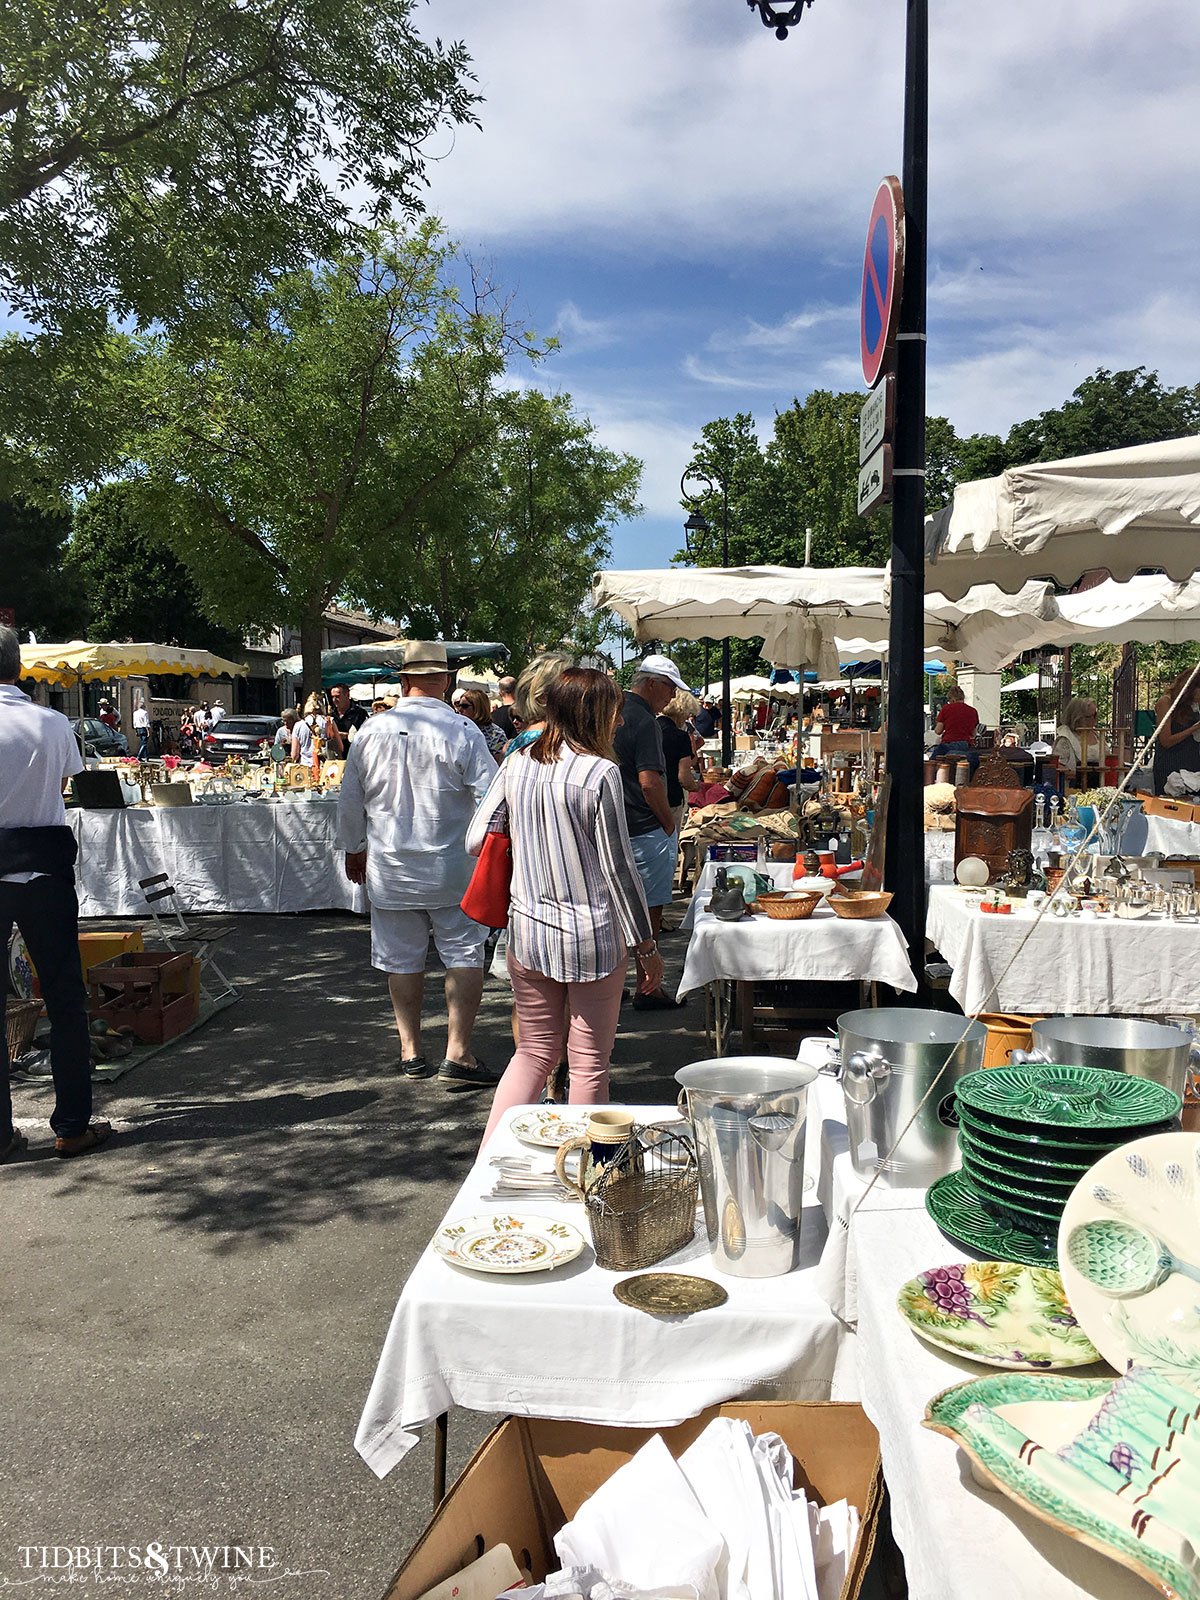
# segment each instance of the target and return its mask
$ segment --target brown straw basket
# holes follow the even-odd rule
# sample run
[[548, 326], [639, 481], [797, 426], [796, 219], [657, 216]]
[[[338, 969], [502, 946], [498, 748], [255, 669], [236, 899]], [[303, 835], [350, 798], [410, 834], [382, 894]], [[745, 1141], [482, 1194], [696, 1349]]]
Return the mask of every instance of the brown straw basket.
[[759, 894], [755, 902], [768, 917], [778, 920], [799, 920], [811, 917], [824, 896], [817, 892], [801, 892], [773, 891]]
[[42, 1001], [18, 999], [7, 998], [5, 1020], [7, 1041], [10, 1060], [14, 1060], [29, 1049], [33, 1040], [37, 1022], [42, 1014]]
[[892, 894], [887, 892], [858, 891], [831, 894], [829, 898], [830, 904], [837, 915], [845, 919], [866, 919], [880, 916], [885, 913], [892, 900]]

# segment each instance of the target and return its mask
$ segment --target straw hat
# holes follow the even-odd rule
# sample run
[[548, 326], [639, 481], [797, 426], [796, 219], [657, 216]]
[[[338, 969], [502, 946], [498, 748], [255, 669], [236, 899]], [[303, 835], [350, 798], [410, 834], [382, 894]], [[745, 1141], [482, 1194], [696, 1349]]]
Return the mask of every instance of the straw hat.
[[440, 641], [410, 641], [405, 644], [400, 672], [405, 675], [422, 675], [449, 674], [450, 668], [444, 644]]

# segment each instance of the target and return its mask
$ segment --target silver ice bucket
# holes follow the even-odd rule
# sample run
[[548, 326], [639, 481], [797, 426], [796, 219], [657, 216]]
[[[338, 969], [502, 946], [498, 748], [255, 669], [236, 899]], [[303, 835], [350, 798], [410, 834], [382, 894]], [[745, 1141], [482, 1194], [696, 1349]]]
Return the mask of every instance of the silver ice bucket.
[[755, 1279], [785, 1274], [797, 1265], [801, 1229], [807, 1090], [817, 1070], [773, 1057], [727, 1057], [692, 1064], [674, 1075], [681, 1086], [680, 1107], [690, 1119], [695, 1135], [704, 1215], [713, 1260], [720, 1272]]
[[854, 1171], [890, 1188], [925, 1187], [959, 1166], [954, 1095], [956, 1083], [964, 1074], [982, 1067], [987, 1032], [983, 1024], [942, 1012], [908, 1008], [862, 1009], [839, 1016], [840, 1076], [845, 1097], [850, 1150]]
[[1011, 1052], [1010, 1060], [1015, 1064], [1048, 1064], [1079, 1065], [1124, 1072], [1151, 1079], [1183, 1095], [1187, 1079], [1191, 1044], [1189, 1034], [1172, 1026], [1119, 1017], [1058, 1017], [1037, 1020], [1032, 1027], [1033, 1050]]

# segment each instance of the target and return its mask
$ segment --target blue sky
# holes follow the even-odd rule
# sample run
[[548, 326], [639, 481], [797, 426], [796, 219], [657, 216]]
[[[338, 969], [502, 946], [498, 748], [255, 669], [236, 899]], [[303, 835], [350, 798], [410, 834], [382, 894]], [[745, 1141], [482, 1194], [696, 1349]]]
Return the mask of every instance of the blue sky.
[[[614, 566], [662, 566], [679, 544], [678, 480], [704, 421], [749, 409], [766, 436], [775, 411], [815, 387], [858, 388], [857, 301], [866, 218], [880, 177], [900, 170], [904, 0], [816, 0], [786, 44], [776, 41], [741, 0], [431, 0], [421, 26], [467, 43], [484, 97], [481, 131], [460, 130], [431, 144], [429, 207], [471, 253], [490, 262], [528, 323], [562, 343], [535, 381], [570, 393], [606, 443], [644, 459], [643, 518], [615, 530]], [[1096, 367], [1150, 366], [1172, 385], [1200, 380], [1200, 297], [1194, 263], [1200, 211], [1195, 132], [1200, 56], [1195, 0], [931, 0], [929, 407], [964, 431], [999, 430], [1060, 402]]]

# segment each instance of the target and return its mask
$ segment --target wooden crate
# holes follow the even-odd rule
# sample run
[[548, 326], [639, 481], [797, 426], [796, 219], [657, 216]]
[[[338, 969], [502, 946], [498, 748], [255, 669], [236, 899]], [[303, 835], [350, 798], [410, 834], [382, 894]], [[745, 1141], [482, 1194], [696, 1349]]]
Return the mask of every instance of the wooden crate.
[[109, 962], [90, 968], [91, 1015], [118, 1029], [127, 1026], [142, 1043], [161, 1044], [181, 1034], [197, 1019], [199, 1003], [199, 967], [193, 954], [161, 951], [128, 952]]
[[1200, 820], [1200, 807], [1192, 803], [1156, 796], [1144, 796], [1142, 803], [1144, 813], [1149, 816], [1159, 816], [1189, 823]]

